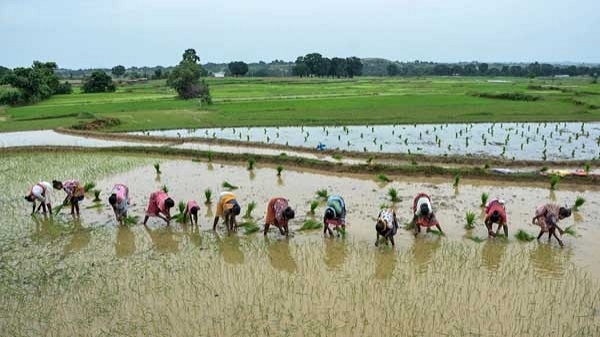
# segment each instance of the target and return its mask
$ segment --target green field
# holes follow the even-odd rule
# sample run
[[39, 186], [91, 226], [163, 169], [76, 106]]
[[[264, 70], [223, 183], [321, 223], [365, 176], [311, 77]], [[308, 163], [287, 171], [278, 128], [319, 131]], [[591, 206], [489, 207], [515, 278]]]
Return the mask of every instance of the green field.
[[[490, 82], [491, 78], [434, 77], [430, 78], [358, 78], [354, 79], [244, 78], [209, 79], [214, 105], [200, 106], [197, 100], [179, 100], [164, 81], [153, 81], [143, 84], [119, 86], [116, 93], [82, 94], [77, 88], [72, 95], [58, 95], [34, 105], [19, 107], [0, 107], [0, 131], [11, 131], [67, 127], [99, 117], [114, 117], [121, 120], [121, 124], [109, 131], [123, 131], [178, 128], [232, 126], [371, 124], [451, 122], [526, 121], [600, 121], [600, 84], [592, 84], [589, 78], [577, 78], [554, 80], [511, 78], [504, 82]], [[535, 101], [526, 101], [475, 97], [472, 93], [521, 93], [540, 98]]]

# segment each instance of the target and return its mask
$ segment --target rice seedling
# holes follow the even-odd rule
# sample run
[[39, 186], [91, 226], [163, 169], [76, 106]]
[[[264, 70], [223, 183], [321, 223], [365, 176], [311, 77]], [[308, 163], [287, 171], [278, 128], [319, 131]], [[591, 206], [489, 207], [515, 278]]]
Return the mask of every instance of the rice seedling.
[[329, 196], [328, 193], [327, 189], [321, 189], [316, 191], [316, 196], [324, 200], [327, 200]]
[[456, 174], [458, 175], [455, 175], [453, 185], [455, 188], [459, 186], [460, 180], [460, 175]]
[[207, 159], [209, 163], [211, 163], [213, 159], [213, 153], [212, 151], [208, 151], [207, 154]]
[[314, 216], [316, 208], [319, 206], [319, 202], [320, 201], [314, 200], [310, 202], [310, 214], [313, 214]]
[[248, 159], [248, 170], [252, 171], [253, 169], [254, 171], [254, 165], [256, 165], [256, 160], [252, 159], [254, 158], [249, 158], [251, 159]]
[[342, 158], [341, 154], [336, 153], [332, 155], [332, 158], [339, 161], [343, 159]]
[[557, 186], [560, 181], [560, 176], [556, 175], [551, 175], [550, 178], [550, 190], [556, 190]]
[[84, 191], [87, 193], [91, 191], [96, 187], [96, 184], [93, 182], [89, 182], [84, 185]]
[[281, 177], [281, 171], [283, 171], [283, 166], [279, 165], [276, 169], [277, 169], [277, 176], [280, 177]]
[[388, 189], [388, 196], [390, 197], [390, 201], [393, 203], [401, 202], [398, 194], [398, 190], [392, 187]]
[[387, 176], [384, 174], [380, 174], [377, 176], [377, 180], [384, 183], [388, 183], [391, 182], [391, 179]]
[[467, 213], [466, 211], [465, 218], [466, 222], [465, 229], [471, 229], [475, 228], [475, 218], [476, 216], [474, 212], [468, 211]]
[[167, 185], [163, 185], [162, 188], [162, 190], [164, 193], [168, 193], [169, 191], [169, 189]]
[[127, 217], [123, 218], [123, 224], [126, 225], [130, 225], [137, 224], [139, 221], [139, 216], [134, 216], [128, 215]]
[[180, 214], [183, 214], [185, 210], [186, 206], [186, 203], [183, 201], [179, 201], [178, 204], [178, 209]]
[[445, 236], [445, 233], [440, 231], [436, 229], [430, 229], [429, 232], [430, 233], [433, 235], [440, 236]]
[[299, 230], [303, 231], [306, 230], [311, 230], [318, 229], [322, 228], [323, 224], [319, 222], [312, 220], [308, 219], [310, 220], [306, 220], [300, 228]]
[[574, 211], [578, 211], [584, 204], [586, 200], [585, 199], [585, 198], [581, 196], [577, 196], [579, 197], [576, 197], [575, 203], [573, 207]]
[[527, 242], [533, 241], [535, 238], [534, 236], [525, 231], [521, 229], [519, 229], [515, 235], [515, 238], [520, 241]]
[[161, 174], [160, 165], [161, 164], [157, 162], [153, 164], [153, 166], [155, 169], [156, 174]]
[[468, 240], [469, 239], [477, 243], [481, 243], [485, 241], [486, 240], [478, 236], [475, 236], [471, 235], [473, 236], [468, 236]]
[[94, 192], [94, 197], [93, 201], [95, 202], [99, 202], [101, 201], [99, 197], [101, 193], [101, 191], [96, 189], [96, 190], [92, 191]]
[[574, 227], [575, 226], [569, 226], [564, 229], [564, 234], [566, 234], [570, 236], [576, 237], [577, 235], [577, 233]]
[[247, 235], [260, 231], [260, 226], [259, 226], [254, 222], [243, 222], [238, 226], [244, 228], [244, 234]]
[[213, 193], [211, 189], [209, 188], [208, 188], [204, 191], [205, 201], [205, 205], [211, 204], [212, 202], [212, 193]]
[[547, 166], [543, 166], [540, 170], [540, 172], [544, 172], [548, 171], [549, 167]]
[[489, 194], [484, 192], [481, 195], [481, 203], [480, 207], [485, 207], [486, 204], [488, 200], [489, 196]]
[[226, 181], [225, 180], [222, 184], [222, 187], [229, 190], [234, 190], [238, 189], [238, 187]]
[[374, 157], [370, 156], [366, 161], [367, 165], [371, 165], [374, 159]]
[[246, 212], [244, 216], [245, 219], [249, 219], [252, 218], [252, 213], [255, 208], [256, 208], [257, 204], [255, 201], [253, 201], [249, 203], [246, 208]]
[[346, 229], [344, 227], [338, 226], [333, 229], [339, 233], [337, 234], [339, 234], [343, 237], [347, 236], [346, 235]]

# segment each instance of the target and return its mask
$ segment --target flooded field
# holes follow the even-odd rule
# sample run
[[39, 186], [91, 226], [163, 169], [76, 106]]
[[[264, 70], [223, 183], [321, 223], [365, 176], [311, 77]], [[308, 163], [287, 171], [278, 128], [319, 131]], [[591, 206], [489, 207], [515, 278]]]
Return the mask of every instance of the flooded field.
[[315, 148], [320, 144], [325, 144], [328, 149], [336, 149], [360, 152], [407, 153], [431, 155], [463, 155], [499, 157], [518, 160], [591, 160], [600, 157], [600, 123], [478, 123], [474, 124], [434, 124], [314, 127], [272, 127], [195, 129], [163, 130], [144, 132], [135, 132], [131, 134], [187, 138], [192, 137], [225, 139], [246, 142], [256, 142]]
[[[266, 336], [334, 335], [345, 336], [388, 335], [572, 335], [591, 336], [600, 334], [600, 265], [597, 260], [600, 231], [600, 191], [595, 187], [561, 185], [558, 191], [550, 192], [545, 185], [465, 180], [456, 188], [446, 179], [389, 177], [394, 181], [382, 185], [369, 176], [339, 176], [285, 168], [280, 178], [273, 167], [260, 166], [250, 171], [242, 166], [154, 158], [83, 154], [6, 154], [0, 162], [1, 203], [0, 214], [0, 336], [131, 335], [235, 335]], [[204, 205], [204, 190], [211, 188], [214, 202], [224, 180], [239, 187], [235, 192], [244, 212], [251, 201], [258, 203], [250, 219], [260, 224], [269, 197], [285, 195], [296, 210], [297, 218], [291, 222], [292, 236], [286, 241], [273, 228], [265, 239], [261, 233], [228, 235], [222, 227], [215, 234], [211, 229], [214, 206]], [[140, 224], [117, 226], [106, 200], [113, 183], [125, 183], [130, 187], [133, 204], [129, 214], [142, 216], [150, 193], [166, 185], [176, 202], [195, 198], [201, 205], [200, 228], [174, 222], [169, 228], [153, 218], [146, 227]], [[96, 204], [89, 195], [83, 203], [81, 219], [73, 220], [63, 208], [62, 214], [49, 218], [29, 216], [30, 206], [22, 198], [31, 184], [39, 180], [70, 179], [96, 183], [103, 202]], [[423, 190], [430, 194], [446, 236], [424, 234], [416, 238], [408, 231], [400, 230], [396, 238], [397, 249], [375, 247], [374, 219], [382, 203], [396, 208], [402, 224], [409, 220], [412, 197]], [[534, 206], [547, 201], [572, 204], [577, 196], [585, 196], [586, 204], [562, 225], [576, 229], [576, 236], [564, 236], [566, 247], [561, 249], [555, 242], [519, 242], [513, 237], [518, 228], [537, 235], [537, 228], [530, 224]], [[303, 220], [320, 218], [325, 207], [321, 201], [314, 216], [309, 213], [309, 203], [316, 198], [315, 191], [322, 189], [345, 196], [348, 209], [348, 234], [342, 238], [323, 238], [320, 230], [300, 231]], [[507, 200], [510, 238], [487, 240], [481, 216], [480, 197], [483, 192]], [[464, 230], [466, 211], [478, 213], [476, 229]], [[391, 187], [397, 189], [401, 201], [392, 204], [386, 194]], [[151, 164], [159, 161], [162, 174], [157, 175]]]

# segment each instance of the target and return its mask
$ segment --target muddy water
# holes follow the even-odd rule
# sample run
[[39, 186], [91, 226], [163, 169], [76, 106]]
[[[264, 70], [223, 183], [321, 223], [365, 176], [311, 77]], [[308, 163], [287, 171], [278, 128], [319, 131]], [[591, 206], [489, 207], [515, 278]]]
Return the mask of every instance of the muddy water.
[[[366, 176], [337, 176], [314, 172], [284, 171], [280, 179], [273, 168], [260, 166], [252, 172], [241, 166], [160, 159], [162, 175], [157, 176], [147, 158], [143, 165], [95, 180], [104, 201], [114, 182], [129, 184], [133, 203], [130, 215], [142, 215], [150, 193], [166, 184], [175, 201], [195, 199], [202, 205], [206, 187], [214, 190], [213, 202], [224, 180], [240, 187], [236, 192], [244, 214], [247, 203], [257, 201], [254, 220], [260, 223], [269, 196], [287, 196], [299, 215], [292, 223], [293, 237], [284, 241], [275, 229], [264, 239], [261, 233], [228, 235], [222, 226], [216, 234], [211, 230], [214, 207], [201, 206], [200, 228], [174, 223], [169, 228], [155, 218], [147, 225], [117, 226], [105, 201], [97, 209], [89, 197], [83, 202], [81, 219], [75, 221], [64, 211], [51, 219], [27, 216], [28, 205], [19, 198], [26, 182], [10, 180], [0, 213], [0, 238], [1, 258], [0, 335], [281, 335], [283, 331], [295, 336], [310, 334], [350, 336], [379, 335], [462, 335], [472, 333], [487, 335], [598, 335], [600, 323], [600, 266], [596, 263], [600, 191], [564, 186], [552, 194], [543, 186], [463, 180], [456, 190], [449, 181], [394, 177], [394, 182], [383, 186]], [[409, 220], [412, 196], [421, 191], [430, 192], [446, 237], [425, 234], [415, 238], [410, 232], [399, 230], [396, 249], [374, 247], [374, 219], [390, 187], [398, 188], [402, 201], [394, 205], [403, 223]], [[545, 201], [572, 202], [578, 194], [588, 199], [582, 210], [563, 222], [564, 227], [574, 225], [580, 237], [565, 237], [566, 248], [543, 242], [520, 243], [512, 236], [518, 228], [536, 234], [538, 229], [528, 224], [534, 206]], [[313, 217], [307, 213], [315, 191], [322, 188], [344, 195], [348, 209], [348, 234], [345, 238], [323, 239], [319, 230], [306, 232], [297, 230], [304, 219]], [[477, 228], [470, 232], [463, 228], [465, 211], [479, 212], [480, 194], [484, 191], [507, 200], [511, 238], [477, 243], [464, 237], [468, 235], [486, 236], [480, 219]], [[64, 159], [53, 165], [56, 174], [70, 175], [74, 164]], [[560, 310], [560, 319], [548, 319], [548, 314]], [[324, 209], [321, 203], [314, 218], [319, 219]], [[26, 163], [16, 156], [14, 166]], [[36, 162], [25, 162], [36, 172]], [[92, 165], [94, 160], [76, 161]]]
[[600, 157], [600, 123], [478, 123], [474, 124], [434, 124], [319, 127], [274, 127], [189, 129], [136, 132], [131, 134], [188, 138], [189, 137], [214, 138], [243, 141], [269, 143], [314, 148], [320, 143], [326, 144], [327, 148], [363, 152], [404, 153], [416, 153], [430, 155], [459, 155], [492, 156], [520, 160], [544, 160], [544, 149], [546, 149], [546, 160], [588, 160]]
[[140, 146], [149, 145], [149, 143], [117, 141], [113, 141], [84, 137], [68, 135], [59, 133], [52, 130], [42, 130], [40, 131], [32, 131], [16, 132], [0, 133], [0, 148], [27, 146], [67, 146], [90, 147], [106, 147], [129, 146]]

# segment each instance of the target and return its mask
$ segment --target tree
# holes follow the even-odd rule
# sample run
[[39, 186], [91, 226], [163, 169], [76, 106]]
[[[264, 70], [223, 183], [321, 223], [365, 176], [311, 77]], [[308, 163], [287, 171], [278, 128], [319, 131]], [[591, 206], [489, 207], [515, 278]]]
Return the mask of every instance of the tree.
[[28, 68], [16, 68], [11, 72], [7, 73], [2, 81], [21, 91], [21, 103], [29, 103], [36, 102], [43, 99], [49, 98], [55, 91], [59, 85], [58, 77], [53, 72], [58, 68], [55, 62], [45, 62], [34, 61], [32, 67]]
[[397, 76], [399, 71], [398, 70], [398, 66], [394, 63], [390, 63], [386, 68], [386, 69], [388, 76]]
[[330, 69], [329, 74], [330, 76], [339, 78], [341, 77], [345, 77], [347, 73], [346, 72], [346, 60], [342, 58], [335, 57], [331, 59], [330, 64]]
[[234, 61], [236, 62], [231, 62], [228, 64], [228, 68], [231, 74], [232, 75], [237, 77], [238, 76], [243, 76], [247, 74], [248, 72], [248, 64], [242, 61]]
[[346, 58], [346, 68], [347, 76], [351, 78], [362, 75], [363, 65], [361, 61], [358, 57], [348, 57], [350, 58]]
[[322, 55], [318, 53], [309, 53], [311, 54], [307, 54], [304, 58], [304, 62], [308, 68], [309, 70], [309, 74], [313, 76], [318, 76], [316, 75], [320, 72], [322, 61]]
[[103, 71], [97, 70], [92, 73], [90, 77], [86, 78], [82, 86], [82, 91], [85, 93], [111, 92], [115, 92], [116, 87], [112, 80], [111, 76], [110, 76]]
[[208, 84], [204, 80], [200, 81], [203, 71], [202, 67], [198, 63], [200, 59], [196, 54], [195, 49], [187, 49], [184, 53], [181, 61], [171, 72], [168, 79], [167, 84], [173, 88], [178, 92], [179, 97], [184, 99], [199, 98], [204, 103], [211, 104], [212, 100]]
[[163, 73], [161, 68], [159, 68], [155, 69], [155, 70], [152, 78], [157, 80], [162, 78], [163, 77]]
[[304, 57], [298, 57], [292, 69], [292, 73], [294, 76], [305, 77], [309, 76], [310, 74], [310, 70], [309, 68], [304, 61]]
[[487, 74], [487, 73], [489, 69], [489, 65], [486, 63], [480, 63], [478, 67], [480, 74], [483, 75]]
[[112, 75], [116, 76], [117, 77], [121, 77], [125, 74], [126, 70], [126, 68], [122, 65], [118, 65], [114, 67], [111, 70]]

